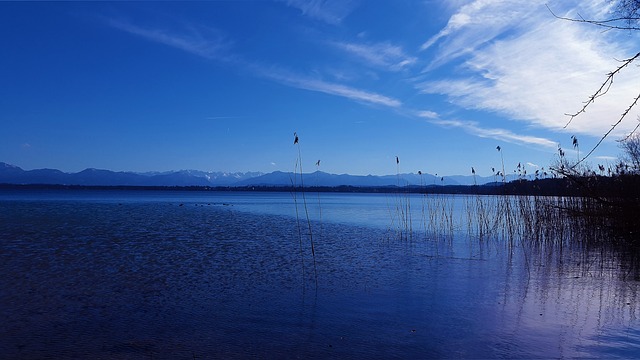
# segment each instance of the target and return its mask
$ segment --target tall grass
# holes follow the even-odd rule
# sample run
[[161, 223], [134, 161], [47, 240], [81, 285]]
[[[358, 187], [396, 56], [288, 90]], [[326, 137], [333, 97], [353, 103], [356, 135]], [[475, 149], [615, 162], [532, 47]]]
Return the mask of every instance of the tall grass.
[[[303, 241], [301, 223], [300, 218], [298, 201], [297, 192], [297, 171], [300, 161], [300, 155], [296, 158], [293, 175], [290, 179], [291, 185], [291, 194], [294, 202], [294, 206], [296, 218], [296, 223], [299, 245], [301, 264], [302, 273], [303, 281], [306, 277], [306, 269], [304, 259]], [[299, 140], [297, 133], [294, 132], [294, 145], [298, 144]]]
[[[619, 166], [616, 170], [608, 169], [609, 176], [604, 176], [606, 168], [599, 166], [600, 176], [583, 168], [580, 173], [568, 165], [563, 150], [559, 149], [559, 165], [554, 168], [553, 179], [544, 170], [535, 172], [535, 181], [527, 180], [527, 171], [520, 163], [514, 171], [518, 180], [507, 182], [503, 151], [497, 147], [500, 157], [501, 170], [492, 169], [496, 187], [489, 196], [481, 192], [477, 182], [475, 168], [471, 168], [474, 181], [474, 193], [465, 196], [461, 203], [458, 196], [444, 194], [444, 177], [435, 177], [433, 185], [427, 186], [420, 170], [420, 185], [417, 189], [421, 200], [419, 219], [420, 225], [417, 230], [413, 228], [414, 210], [411, 206], [411, 189], [401, 178], [400, 159], [396, 157], [396, 188], [393, 195], [394, 205], [388, 204], [391, 226], [398, 239], [416, 241], [422, 236], [426, 240], [440, 242], [447, 241], [451, 244], [455, 235], [478, 241], [481, 245], [489, 243], [499, 245], [509, 252], [522, 251], [527, 270], [544, 262], [541, 257], [564, 261], [569, 253], [580, 257], [570, 260], [582, 265], [586, 272], [598, 270], [602, 272], [617, 266], [624, 266], [630, 270], [627, 275], [640, 280], [640, 234], [637, 217], [640, 212], [640, 175], [625, 175], [625, 167]], [[296, 134], [294, 143], [298, 148], [295, 177], [293, 193], [297, 218], [299, 202], [304, 207], [316, 281], [315, 244], [307, 207], [302, 176], [302, 159], [300, 145]], [[549, 183], [564, 186], [560, 195], [547, 192]], [[303, 254], [302, 227], [300, 220], [298, 226], [301, 254]], [[461, 210], [454, 208], [460, 203], [465, 207]], [[435, 184], [439, 178], [441, 188]], [[320, 209], [320, 199], [318, 194], [318, 205]], [[518, 188], [528, 190], [518, 192]], [[525, 192], [529, 195], [516, 195]]]
[[[316, 286], [318, 285], [318, 278], [315, 251], [315, 245], [313, 237], [313, 233], [307, 203], [304, 187], [302, 159], [300, 144], [298, 134], [294, 131], [294, 144], [297, 148], [297, 156], [294, 169], [294, 173], [292, 183], [293, 187], [292, 191], [296, 212], [296, 216], [300, 246], [303, 270], [303, 278], [304, 276], [304, 254], [302, 242], [302, 234], [299, 217], [297, 194], [299, 188], [301, 194], [303, 206], [305, 214], [308, 232], [307, 234], [309, 238], [312, 256], [314, 275]], [[299, 174], [299, 186], [297, 186], [297, 181], [295, 180]]]
[[410, 192], [408, 188], [408, 184], [405, 184], [403, 179], [401, 179], [400, 166], [400, 161], [398, 156], [395, 156], [396, 168], [396, 188], [394, 194], [394, 204], [395, 212], [391, 211], [389, 206], [389, 211], [391, 222], [390, 228], [396, 232], [398, 238], [405, 240], [411, 240], [413, 237], [413, 223], [411, 211], [411, 207]]
[[[417, 239], [422, 235], [427, 240], [444, 240], [459, 236], [485, 243], [502, 244], [508, 252], [521, 251], [528, 271], [542, 263], [541, 256], [566, 262], [570, 253], [575, 257], [570, 260], [582, 266], [585, 271], [597, 271], [601, 273], [613, 268], [623, 266], [628, 270], [627, 276], [640, 280], [640, 232], [637, 217], [640, 212], [640, 175], [629, 176], [617, 170], [617, 177], [607, 177], [585, 170], [581, 174], [553, 173], [553, 179], [548, 177], [546, 171], [535, 172], [535, 181], [526, 180], [527, 171], [521, 164], [513, 171], [517, 176], [516, 181], [506, 182], [502, 149], [498, 149], [503, 171], [493, 172], [501, 181], [496, 186], [494, 195], [484, 195], [479, 192], [473, 168], [475, 194], [465, 195], [462, 202], [456, 201], [456, 197], [434, 189], [429, 195], [421, 177], [419, 190], [422, 202], [419, 216], [422, 226], [417, 234], [408, 225], [413, 217], [406, 192], [398, 198], [396, 208], [397, 216], [391, 220], [397, 222], [399, 237]], [[541, 186], [553, 182], [565, 186], [560, 192], [570, 192], [572, 196], [548, 194]], [[527, 190], [528, 195], [516, 195], [518, 188]], [[462, 204], [463, 209], [454, 210], [456, 204]], [[454, 218], [454, 214], [461, 214], [459, 218]], [[600, 174], [605, 172], [600, 166]]]
[[318, 177], [319, 177], [320, 167], [321, 160], [317, 160], [316, 165], [316, 187], [318, 190], [316, 192], [318, 204], [319, 219], [320, 225], [320, 236], [322, 237], [323, 228], [322, 215], [322, 208], [321, 204], [320, 191], [319, 192], [320, 185]]

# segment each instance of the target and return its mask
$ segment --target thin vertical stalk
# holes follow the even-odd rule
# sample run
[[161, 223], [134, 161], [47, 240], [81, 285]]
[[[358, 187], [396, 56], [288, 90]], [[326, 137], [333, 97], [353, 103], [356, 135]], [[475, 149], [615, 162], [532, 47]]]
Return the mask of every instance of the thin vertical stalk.
[[298, 155], [298, 161], [300, 173], [300, 185], [304, 208], [308, 227], [310, 243], [311, 247], [316, 288], [318, 283], [317, 269], [315, 253], [315, 244], [314, 244], [312, 228], [309, 215], [304, 188], [303, 173], [301, 151], [298, 135], [294, 131], [294, 145], [297, 145]]

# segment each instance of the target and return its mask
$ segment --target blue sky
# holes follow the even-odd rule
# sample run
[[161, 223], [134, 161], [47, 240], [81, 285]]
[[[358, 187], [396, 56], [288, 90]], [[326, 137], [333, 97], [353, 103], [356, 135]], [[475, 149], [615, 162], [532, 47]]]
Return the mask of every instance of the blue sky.
[[[571, 158], [578, 155], [571, 147], [571, 135], [578, 136], [581, 154], [589, 150], [638, 94], [640, 75], [637, 65], [623, 69], [609, 92], [566, 128], [567, 113], [576, 112], [619, 62], [637, 53], [640, 34], [614, 31], [555, 19], [544, 3], [561, 16], [596, 18], [609, 17], [608, 1], [498, 0], [404, 1], [294, 0], [286, 1], [134, 2], [0, 2], [0, 123], [0, 160], [28, 169], [55, 168], [72, 173], [89, 167], [123, 171], [160, 171], [190, 169], [213, 171], [293, 171], [298, 152], [293, 145], [293, 132], [299, 133], [304, 171], [314, 171], [316, 160], [321, 160], [320, 171], [368, 175], [396, 173], [395, 155], [400, 158], [400, 171], [468, 175], [472, 165], [480, 175], [491, 175], [491, 167], [501, 168], [497, 146], [501, 146], [507, 172], [521, 162], [530, 171], [551, 165], [560, 144]], [[615, 141], [635, 127], [639, 113], [636, 108], [590, 159], [591, 164], [613, 162], [619, 151]]]

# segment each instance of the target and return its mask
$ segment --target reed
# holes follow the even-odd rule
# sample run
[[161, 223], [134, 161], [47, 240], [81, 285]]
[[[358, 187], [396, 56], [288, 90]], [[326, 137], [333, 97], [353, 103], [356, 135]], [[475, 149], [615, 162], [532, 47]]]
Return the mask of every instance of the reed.
[[425, 189], [425, 185], [422, 171], [419, 170], [418, 173], [420, 177], [420, 183], [421, 205], [421, 212], [420, 225], [426, 234], [427, 228], [425, 209], [426, 196]]
[[394, 198], [395, 202], [395, 218], [397, 218], [397, 224], [395, 225], [394, 217], [391, 213], [391, 218], [392, 228], [395, 228], [398, 238], [405, 240], [412, 240], [413, 238], [412, 216], [411, 212], [410, 193], [408, 190], [408, 184], [403, 184], [400, 174], [400, 165], [399, 157], [395, 155], [396, 169], [396, 189]]
[[[300, 160], [300, 157], [296, 158], [293, 175], [290, 179], [291, 185], [291, 194], [294, 202], [294, 206], [296, 218], [296, 224], [299, 243], [300, 255], [302, 271], [303, 281], [305, 278], [305, 267], [303, 246], [302, 233], [299, 211], [299, 207], [297, 197], [297, 171]], [[294, 131], [294, 145], [298, 143], [298, 136]]]
[[[312, 256], [314, 274], [316, 289], [318, 284], [317, 263], [316, 265], [315, 246], [313, 236], [313, 232], [306, 199], [304, 187], [303, 172], [301, 151], [298, 134], [294, 131], [294, 145], [297, 146], [297, 155], [295, 170], [299, 170], [300, 182], [300, 186], [299, 186], [302, 198], [303, 206], [305, 214]], [[300, 227], [298, 219], [298, 224], [301, 247], [301, 254], [304, 258], [304, 253], [302, 249], [302, 239]], [[296, 208], [296, 218], [299, 219], [297, 198], [294, 194], [294, 201]], [[294, 181], [293, 194], [297, 193], [297, 188]], [[294, 171], [294, 178], [296, 177], [297, 171]]]
[[[527, 172], [521, 162], [513, 171], [517, 179], [507, 183], [502, 147], [498, 146], [501, 170], [492, 169], [496, 189], [490, 188], [492, 195], [480, 192], [474, 167], [470, 168], [474, 179], [474, 192], [464, 198], [462, 211], [455, 212], [456, 197], [445, 194], [444, 177], [435, 177], [430, 195], [421, 171], [418, 191], [421, 195], [419, 232], [414, 231], [410, 189], [402, 180], [399, 157], [395, 157], [397, 186], [393, 196], [395, 204], [388, 203], [390, 226], [400, 240], [414, 240], [421, 231], [428, 240], [439, 242], [459, 236], [477, 240], [481, 246], [492, 244], [500, 245], [511, 254], [521, 250], [527, 271], [541, 262], [539, 256], [563, 261], [572, 253], [581, 257], [574, 261], [581, 264], [587, 272], [598, 270], [605, 271], [612, 266], [629, 266], [628, 276], [640, 279], [640, 236], [636, 215], [640, 213], [640, 170], [621, 164], [611, 167], [598, 166], [599, 175], [585, 166], [573, 166], [567, 159], [563, 150], [559, 147], [557, 164], [551, 167], [551, 176], [544, 169], [536, 170], [532, 181], [527, 176]], [[298, 205], [304, 206], [317, 285], [317, 272], [315, 260], [315, 245], [304, 192], [301, 151], [296, 133], [294, 142], [298, 147], [298, 157], [296, 161], [296, 175], [292, 182], [297, 219], [299, 216]], [[303, 254], [302, 229], [301, 221], [297, 221], [301, 254]], [[577, 152], [577, 140], [572, 137]], [[320, 198], [318, 194], [318, 205], [320, 209]]]
[[320, 166], [321, 160], [317, 160], [316, 164], [316, 187], [318, 190], [316, 192], [318, 204], [319, 219], [320, 227], [320, 237], [322, 237], [323, 229], [322, 214], [322, 210], [320, 194], [319, 187], [320, 189], [319, 178], [318, 180], [320, 170]]
[[500, 204], [510, 203], [509, 207], [503, 206], [500, 210], [500, 216], [496, 218], [496, 228], [488, 231], [479, 225], [487, 215], [487, 209], [491, 209], [490, 203], [492, 196], [482, 198], [483, 206], [476, 206], [473, 212], [468, 211], [469, 221], [478, 227], [468, 226], [469, 235], [481, 238], [503, 239], [509, 250], [520, 249], [525, 255], [527, 267], [536, 262], [531, 258], [531, 254], [552, 253], [561, 259], [564, 253], [581, 254], [582, 258], [577, 261], [587, 267], [587, 271], [598, 269], [603, 271], [622, 261], [629, 270], [628, 275], [637, 278], [639, 273], [640, 253], [637, 233], [628, 230], [634, 220], [625, 219], [611, 198], [596, 197], [585, 194], [581, 196], [517, 195], [502, 193]]
[[475, 193], [472, 198], [467, 197], [466, 205], [467, 213], [467, 228], [469, 233], [473, 233], [474, 229], [478, 240], [482, 242], [491, 230], [490, 221], [491, 217], [486, 208], [491, 208], [489, 204], [485, 204], [485, 199], [479, 194], [475, 168], [472, 166], [471, 171], [473, 178], [473, 187]]
[[[543, 169], [535, 172], [534, 180], [528, 180], [526, 169], [520, 163], [513, 172], [518, 178], [514, 181], [507, 183], [504, 169], [497, 172], [493, 169], [494, 179], [500, 175], [502, 181], [496, 195], [482, 195], [477, 190], [477, 181], [473, 186], [475, 193], [466, 196], [463, 202], [464, 210], [459, 220], [452, 217], [455, 198], [436, 191], [430, 195], [424, 194], [421, 216], [425, 233], [435, 238], [442, 238], [454, 234], [477, 240], [482, 244], [487, 241], [503, 244], [508, 252], [521, 251], [528, 271], [539, 262], [535, 256], [544, 256], [567, 260], [568, 253], [582, 257], [574, 262], [581, 264], [585, 271], [605, 271], [613, 266], [624, 266], [628, 269], [627, 276], [636, 279], [640, 278], [640, 232], [637, 228], [637, 216], [640, 212], [640, 170], [630, 175], [629, 167], [620, 164], [606, 172], [603, 165], [598, 166], [599, 174], [582, 166], [579, 172], [570, 166], [563, 151], [559, 148], [559, 166], [555, 167], [551, 176]], [[547, 194], [549, 182], [562, 185], [559, 195]], [[497, 149], [501, 154], [501, 163], [505, 164], [501, 149]], [[475, 181], [475, 167], [471, 171]], [[466, 227], [466, 234], [458, 231]], [[424, 192], [422, 180], [420, 192]], [[516, 189], [529, 189], [523, 192]]]

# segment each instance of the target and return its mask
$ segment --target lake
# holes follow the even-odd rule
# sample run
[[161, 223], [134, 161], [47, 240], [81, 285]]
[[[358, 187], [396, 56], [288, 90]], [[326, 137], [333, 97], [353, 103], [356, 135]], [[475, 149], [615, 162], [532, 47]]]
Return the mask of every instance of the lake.
[[[479, 239], [468, 234], [464, 219], [469, 207], [469, 196], [444, 196], [426, 203], [422, 195], [309, 193], [303, 194], [250, 192], [93, 190], [0, 190], [0, 357], [10, 359], [74, 358], [117, 359], [304, 358], [626, 358], [640, 357], [640, 283], [615, 261], [596, 261], [595, 255], [564, 248], [560, 254], [546, 248], [510, 244], [500, 237]], [[453, 220], [443, 235], [427, 224], [427, 219], [441, 207]], [[401, 233], [411, 226], [411, 236]]]

